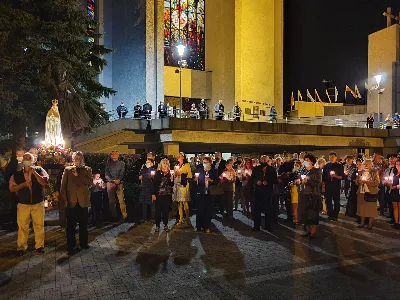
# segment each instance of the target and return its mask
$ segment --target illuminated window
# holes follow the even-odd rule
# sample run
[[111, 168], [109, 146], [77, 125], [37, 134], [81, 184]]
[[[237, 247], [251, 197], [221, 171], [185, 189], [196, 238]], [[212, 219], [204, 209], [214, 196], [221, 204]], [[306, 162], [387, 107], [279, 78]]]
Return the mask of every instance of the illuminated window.
[[[95, 0], [87, 0], [87, 13], [91, 21], [92, 22], [94, 23], [95, 21]], [[94, 24], [92, 24], [90, 25], [89, 26], [88, 31], [90, 35], [88, 38], [88, 40], [90, 43], [94, 43], [94, 38], [93, 36], [95, 32], [95, 28]]]
[[198, 70], [205, 70], [205, 0], [164, 0], [164, 64], [167, 66], [178, 66], [178, 62], [180, 58], [177, 51], [176, 47], [180, 42], [187, 47], [183, 57], [187, 62], [188, 68]]

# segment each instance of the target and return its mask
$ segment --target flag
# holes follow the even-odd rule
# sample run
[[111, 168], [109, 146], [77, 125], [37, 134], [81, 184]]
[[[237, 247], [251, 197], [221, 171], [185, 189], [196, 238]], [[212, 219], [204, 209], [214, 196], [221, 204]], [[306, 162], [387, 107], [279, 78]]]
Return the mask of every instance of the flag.
[[347, 98], [347, 92], [350, 92], [355, 99], [356, 99], [358, 98], [356, 93], [347, 85], [346, 84], [345, 93], [345, 101]]
[[335, 102], [339, 101], [338, 100], [338, 94], [339, 94], [336, 85], [335, 88]]
[[356, 83], [355, 88], [355, 92], [357, 96], [357, 98], [362, 99], [360, 92]]
[[331, 103], [331, 99], [328, 91], [326, 88], [326, 93], [329, 103]]
[[291, 99], [291, 109], [295, 106], [295, 102], [294, 93], [292, 90]]
[[298, 90], [298, 101], [303, 101], [303, 100], [300, 90]]
[[315, 89], [315, 99], [322, 103], [323, 102], [320, 97], [318, 93], [317, 89]]
[[307, 90], [307, 97], [313, 102], [315, 102], [315, 100], [310, 93], [308, 89]]

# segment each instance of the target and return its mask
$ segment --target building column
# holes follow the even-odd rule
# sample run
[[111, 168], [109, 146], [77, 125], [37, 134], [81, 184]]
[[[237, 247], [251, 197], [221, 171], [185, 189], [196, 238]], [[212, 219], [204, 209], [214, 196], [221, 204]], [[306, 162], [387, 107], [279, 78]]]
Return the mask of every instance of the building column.
[[172, 156], [176, 157], [178, 156], [180, 151], [179, 150], [179, 143], [164, 143], [163, 146], [163, 154], [167, 156]]

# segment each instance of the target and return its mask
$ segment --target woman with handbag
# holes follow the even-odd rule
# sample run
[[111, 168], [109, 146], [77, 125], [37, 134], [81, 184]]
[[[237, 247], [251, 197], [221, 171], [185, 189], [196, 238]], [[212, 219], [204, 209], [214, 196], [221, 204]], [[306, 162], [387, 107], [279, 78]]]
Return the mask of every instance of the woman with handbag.
[[179, 220], [177, 225], [184, 225], [184, 213], [185, 215], [185, 222], [187, 227], [191, 227], [189, 207], [190, 196], [189, 181], [192, 177], [191, 167], [186, 158], [184, 153], [180, 153], [178, 156], [178, 165], [175, 166], [174, 174], [175, 174], [174, 182], [173, 195], [173, 201], [178, 202], [179, 216]]
[[304, 171], [297, 180], [297, 184], [299, 187], [299, 200], [298, 207], [299, 223], [306, 225], [306, 232], [301, 235], [305, 237], [316, 238], [317, 226], [319, 223], [319, 213], [322, 209], [321, 189], [322, 183], [322, 175], [320, 169], [314, 168], [314, 164], [317, 162], [316, 157], [308, 153], [304, 158]]
[[194, 229], [195, 232], [200, 231], [202, 228], [206, 233], [210, 233], [211, 221], [213, 213], [213, 197], [211, 194], [211, 188], [214, 184], [218, 183], [218, 178], [217, 171], [212, 168], [210, 159], [207, 157], [203, 157], [202, 164], [197, 167], [195, 175], [196, 205], [197, 210], [196, 217], [196, 226]]
[[400, 162], [398, 159], [393, 170], [393, 174], [394, 174], [393, 178], [387, 178], [390, 183], [390, 192], [389, 194], [390, 202], [392, 202], [393, 208], [394, 221], [393, 228], [398, 229], [400, 229], [400, 217], [399, 219], [400, 211], [400, 190], [399, 192], [400, 186]]
[[[378, 216], [377, 207], [376, 203], [378, 199], [379, 188], [380, 180], [379, 173], [373, 167], [372, 160], [368, 159], [363, 162], [363, 171], [359, 172], [358, 173], [357, 183], [359, 187], [357, 195], [357, 214], [361, 219], [361, 223], [357, 226], [360, 228], [367, 227], [368, 229], [372, 229], [372, 225], [374, 218]], [[369, 223], [366, 227], [365, 223], [365, 219], [367, 216], [369, 219]]]
[[168, 218], [169, 208], [172, 197], [172, 188], [174, 184], [173, 177], [170, 170], [170, 164], [168, 159], [162, 159], [159, 166], [158, 171], [155, 173], [153, 183], [153, 192], [152, 199], [155, 203], [155, 223], [156, 227], [155, 232], [159, 232], [160, 230], [161, 216], [162, 218], [165, 232], [169, 232], [168, 223]]

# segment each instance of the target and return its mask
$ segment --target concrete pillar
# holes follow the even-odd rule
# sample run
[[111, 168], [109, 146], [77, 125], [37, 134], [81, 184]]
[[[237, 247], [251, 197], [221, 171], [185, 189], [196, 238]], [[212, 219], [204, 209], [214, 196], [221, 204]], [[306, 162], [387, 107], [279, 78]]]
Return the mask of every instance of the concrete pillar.
[[179, 150], [179, 143], [164, 143], [163, 146], [163, 151], [164, 155], [177, 157], [178, 156], [180, 151]]

